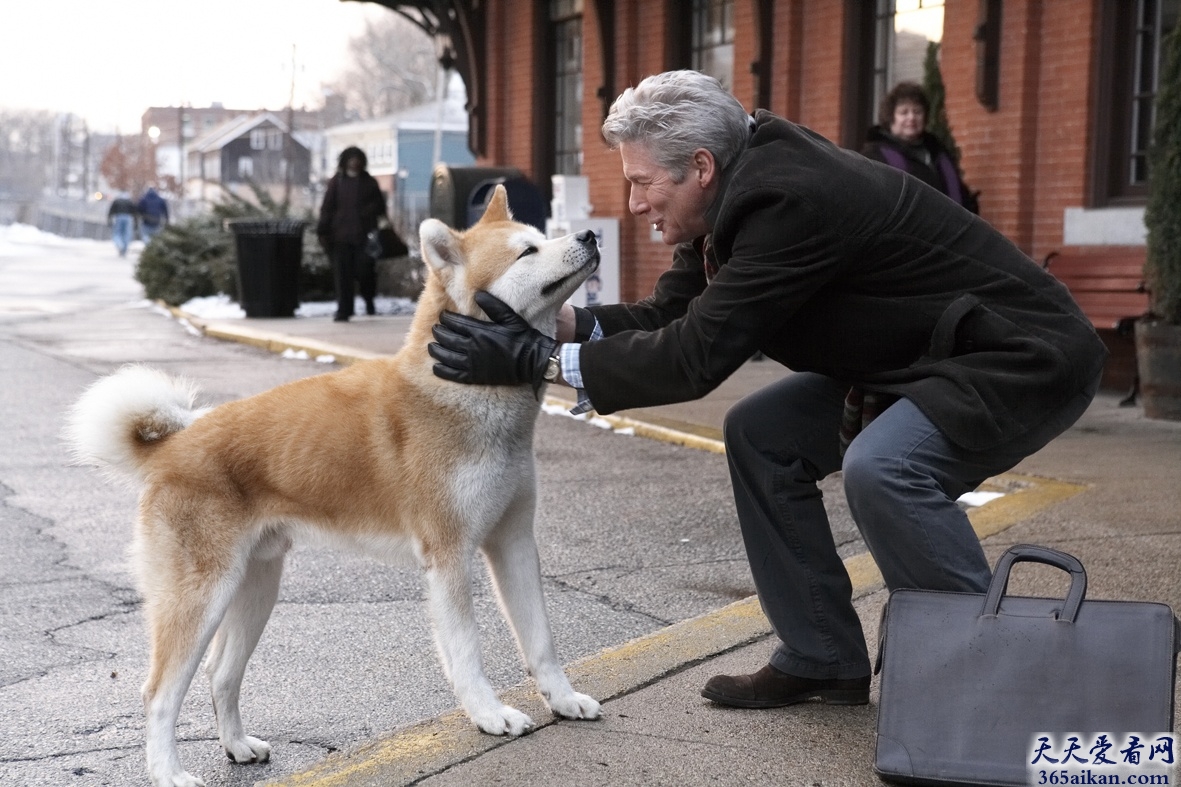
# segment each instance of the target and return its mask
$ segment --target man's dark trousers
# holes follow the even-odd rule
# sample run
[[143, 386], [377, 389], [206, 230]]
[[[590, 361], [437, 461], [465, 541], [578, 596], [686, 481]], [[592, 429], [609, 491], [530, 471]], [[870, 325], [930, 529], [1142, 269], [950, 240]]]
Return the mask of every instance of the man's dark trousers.
[[957, 498], [1038, 450], [1080, 418], [1094, 396], [1099, 381], [1051, 413], [1028, 433], [988, 451], [970, 451], [951, 443], [915, 405], [903, 398], [888, 408], [853, 439], [843, 460], [839, 453], [839, 433], [848, 385], [818, 374], [792, 373], [742, 400], [727, 413], [724, 431], [737, 511], [758, 596], [780, 642], [769, 662], [779, 670], [804, 678], [847, 679], [871, 674], [865, 638], [851, 600], [851, 583], [835, 545], [817, 481], [841, 469], [850, 511], [889, 588], [913, 588], [984, 593], [992, 576], [983, 550]]

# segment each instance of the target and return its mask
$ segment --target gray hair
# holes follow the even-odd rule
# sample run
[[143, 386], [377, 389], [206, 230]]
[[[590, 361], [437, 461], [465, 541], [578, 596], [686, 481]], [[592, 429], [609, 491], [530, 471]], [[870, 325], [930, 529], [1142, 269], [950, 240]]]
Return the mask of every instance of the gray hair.
[[626, 89], [614, 102], [602, 127], [602, 134], [609, 147], [614, 150], [623, 142], [637, 142], [646, 146], [656, 164], [669, 171], [674, 183], [684, 181], [694, 151], [703, 147], [711, 153], [720, 169], [727, 167], [743, 150], [749, 137], [750, 117], [739, 101], [714, 78], [693, 70], [677, 70], [646, 77], [636, 87]]

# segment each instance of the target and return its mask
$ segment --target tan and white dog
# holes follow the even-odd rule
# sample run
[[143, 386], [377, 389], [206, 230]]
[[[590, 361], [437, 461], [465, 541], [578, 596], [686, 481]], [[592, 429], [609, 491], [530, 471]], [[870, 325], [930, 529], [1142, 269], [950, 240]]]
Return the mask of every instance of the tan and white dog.
[[73, 407], [66, 431], [77, 458], [123, 471], [142, 485], [133, 551], [151, 642], [150, 671], [144, 687], [148, 770], [156, 787], [190, 787], [204, 783], [182, 769], [174, 733], [182, 701], [205, 651], [220, 742], [233, 762], [267, 761], [270, 744], [245, 734], [238, 709], [243, 672], [276, 602], [285, 553], [299, 536], [328, 536], [380, 557], [412, 556], [425, 571], [430, 614], [441, 662], [458, 699], [477, 727], [490, 734], [520, 735], [532, 726], [530, 717], [500, 702], [484, 673], [471, 594], [471, 565], [478, 549], [487, 561], [501, 605], [538, 689], [555, 715], [590, 720], [600, 716], [599, 702], [573, 690], [556, 656], [545, 606], [533, 525], [535, 498], [533, 431], [540, 404], [531, 386], [485, 387], [451, 384], [435, 377], [427, 350], [433, 326], [444, 309], [483, 317], [472, 297], [481, 288], [502, 299], [536, 328], [553, 336], [559, 307], [598, 265], [598, 247], [590, 232], [548, 240], [537, 229], [511, 221], [504, 189], [498, 186], [480, 223], [460, 234], [434, 219], [422, 223], [420, 241], [430, 274], [409, 333], [398, 355], [301, 380], [209, 410], [196, 409], [194, 388], [147, 367], [130, 366], [93, 384]]

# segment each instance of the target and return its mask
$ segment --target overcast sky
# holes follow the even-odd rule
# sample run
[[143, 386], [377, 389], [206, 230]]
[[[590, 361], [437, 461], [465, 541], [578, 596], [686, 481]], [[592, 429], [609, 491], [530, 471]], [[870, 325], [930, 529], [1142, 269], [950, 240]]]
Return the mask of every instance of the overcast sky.
[[141, 115], [148, 106], [205, 105], [219, 101], [231, 108], [285, 107], [291, 87], [292, 49], [295, 45], [296, 106], [319, 106], [322, 83], [333, 80], [345, 64], [348, 39], [363, 29], [365, 19], [393, 13], [375, 3], [323, 0], [0, 0], [0, 107], [42, 109], [74, 113], [87, 119], [92, 131], [139, 132]]

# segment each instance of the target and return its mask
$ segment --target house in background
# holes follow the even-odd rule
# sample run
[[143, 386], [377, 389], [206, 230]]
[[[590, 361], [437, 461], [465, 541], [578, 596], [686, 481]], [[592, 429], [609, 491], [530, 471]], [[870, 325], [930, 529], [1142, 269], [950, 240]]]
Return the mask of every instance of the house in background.
[[291, 206], [296, 211], [312, 207], [310, 175], [311, 155], [307, 135], [289, 133], [287, 125], [270, 111], [233, 118], [194, 140], [187, 151], [185, 198], [207, 204], [217, 202], [228, 191], [251, 202], [255, 201], [252, 184], [264, 190], [278, 203], [289, 197]]
[[324, 133], [327, 166], [322, 176], [325, 181], [333, 175], [340, 153], [349, 146], [359, 147], [366, 153], [369, 171], [377, 180], [386, 197], [394, 226], [404, 238], [416, 238], [419, 224], [429, 216], [429, 197], [431, 177], [436, 162], [458, 167], [470, 166], [476, 161], [467, 144], [468, 130], [464, 96], [461, 85], [459, 90], [451, 90], [444, 100], [424, 104], [372, 120], [358, 121], [328, 128]]
[[[157, 175], [161, 180], [161, 186], [171, 191], [173, 184], [189, 180], [189, 174], [186, 170], [188, 152], [194, 142], [230, 120], [266, 112], [265, 108], [243, 109], [226, 108], [221, 102], [215, 102], [207, 107], [177, 106], [147, 108], [141, 117], [141, 134], [152, 145], [155, 153]], [[323, 108], [313, 110], [299, 109], [273, 111], [274, 115], [284, 120], [291, 119], [297, 139], [302, 134], [315, 134], [327, 126], [336, 125], [348, 119], [350, 114], [341, 95], [327, 93]]]

